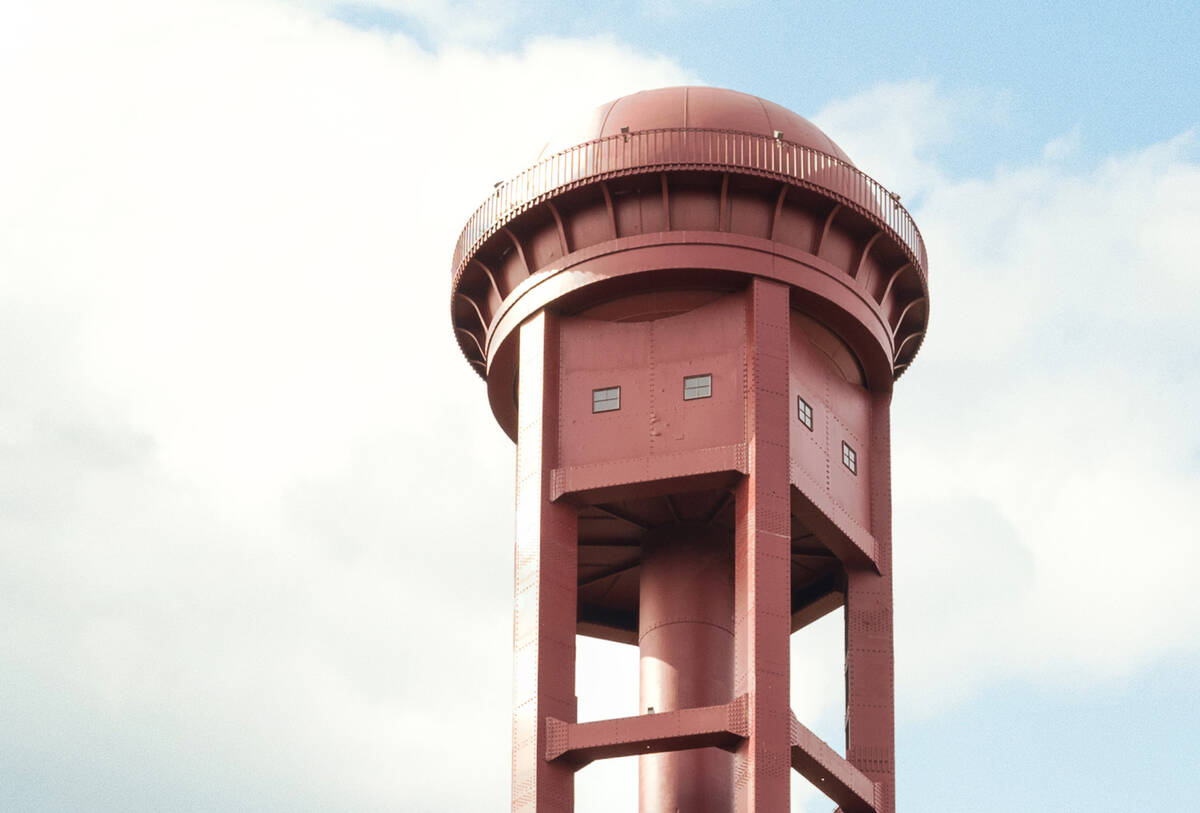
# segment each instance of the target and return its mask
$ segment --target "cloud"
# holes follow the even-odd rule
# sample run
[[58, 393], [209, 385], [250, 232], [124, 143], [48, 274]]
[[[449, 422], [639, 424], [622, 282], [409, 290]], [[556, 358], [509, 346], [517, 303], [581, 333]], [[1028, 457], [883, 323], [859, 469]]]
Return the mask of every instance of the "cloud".
[[941, 90], [934, 81], [913, 81], [883, 84], [853, 96], [832, 102], [814, 116], [813, 121], [825, 130], [856, 164], [890, 189], [912, 198], [942, 184], [944, 172], [935, 159], [936, 148], [954, 136], [966, 97], [952, 98]]
[[638, 24], [654, 26], [680, 18], [689, 13], [701, 13], [739, 5], [740, 0], [693, 0], [689, 4], [674, 0], [605, 0], [584, 4], [566, 4], [542, 0], [284, 0], [298, 7], [312, 9], [361, 28], [412, 32], [427, 39], [438, 48], [453, 42], [479, 48], [511, 47], [512, 43], [533, 34], [608, 31], [622, 25]]
[[[6, 279], [0, 314], [0, 541], [1, 807], [20, 809], [462, 810], [501, 807], [508, 793], [512, 446], [491, 421], [481, 384], [458, 354], [446, 317], [449, 255], [461, 224], [497, 179], [525, 165], [555, 118], [641, 86], [686, 81], [679, 67], [604, 39], [538, 40], [517, 51], [488, 54], [459, 45], [430, 53], [398, 33], [365, 31], [285, 3], [65, 3], [4, 9], [0, 55], [8, 82], [0, 93], [6, 126], [0, 134], [0, 263]], [[463, 748], [482, 758], [471, 783], [458, 780]]]
[[361, 28], [389, 30], [416, 29], [438, 43], [450, 42], [482, 45], [494, 42], [509, 32], [520, 16], [520, 4], [509, 0], [369, 0], [365, 2], [338, 0], [287, 0], [298, 6], [339, 19]]
[[[508, 784], [512, 448], [489, 418], [481, 386], [451, 341], [445, 310], [449, 252], [462, 222], [495, 181], [521, 169], [570, 110], [640, 88], [692, 80], [680, 66], [603, 39], [537, 39], [517, 50], [485, 50], [460, 43], [428, 50], [396, 30], [355, 28], [301, 3], [21, 3], [0, 13], [0, 93], [0, 268], [0, 370], [0, 807], [19, 809], [463, 810], [503, 807]], [[933, 332], [895, 396], [895, 487], [901, 708], [938, 708], [997, 678], [1060, 682], [1115, 679], [1168, 653], [1196, 648], [1195, 536], [1200, 444], [1189, 409], [1197, 400], [1196, 267], [1189, 257], [1200, 186], [1194, 137], [1187, 133], [1128, 155], [1061, 161], [1057, 145], [1040, 162], [961, 177], [945, 170], [943, 156], [992, 112], [925, 82], [881, 87], [815, 116], [863, 167], [913, 200], [933, 258]], [[814, 633], [795, 669], [798, 713], [819, 732], [836, 731], [839, 715], [836, 618]], [[473, 782], [457, 781], [464, 748], [476, 759]], [[406, 5], [454, 23], [449, 5]]]
[[1040, 161], [959, 179], [941, 169], [944, 155], [989, 123], [989, 115], [924, 83], [885, 86], [837, 104], [817, 117], [868, 172], [880, 171], [923, 193], [914, 212], [931, 255], [932, 322], [918, 361], [899, 383], [894, 404], [894, 480], [900, 707], [921, 713], [947, 708], [982, 684], [1007, 678], [1059, 686], [1118, 679], [1171, 653], [1197, 650], [1200, 603], [1186, 581], [1200, 564], [1196, 533], [1200, 480], [1193, 454], [1200, 442], [1192, 407], [1200, 393], [1193, 370], [1200, 355], [1200, 276], [1185, 237], [1200, 228], [1200, 158], [1194, 133], [1185, 133], [1121, 156], [1080, 155], [1081, 133], [1048, 142]]
[[1042, 153], [1043, 161], [1048, 162], [1061, 161], [1072, 157], [1080, 152], [1082, 144], [1082, 130], [1077, 126], [1071, 131], [1048, 142], [1044, 147]]

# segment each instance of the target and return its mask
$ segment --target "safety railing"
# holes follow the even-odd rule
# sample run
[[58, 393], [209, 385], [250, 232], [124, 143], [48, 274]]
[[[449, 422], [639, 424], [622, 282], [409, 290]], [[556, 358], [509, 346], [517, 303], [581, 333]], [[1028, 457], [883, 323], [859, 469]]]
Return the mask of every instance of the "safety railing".
[[665, 128], [617, 134], [576, 145], [546, 158], [500, 186], [470, 217], [456, 244], [451, 271], [456, 279], [464, 262], [497, 230], [520, 213], [561, 192], [604, 178], [664, 169], [730, 169], [771, 176], [821, 190], [888, 229], [907, 250], [923, 282], [926, 278], [927, 256], [923, 239], [914, 221], [895, 194], [849, 163], [813, 148], [758, 134], [737, 131], [693, 128]]

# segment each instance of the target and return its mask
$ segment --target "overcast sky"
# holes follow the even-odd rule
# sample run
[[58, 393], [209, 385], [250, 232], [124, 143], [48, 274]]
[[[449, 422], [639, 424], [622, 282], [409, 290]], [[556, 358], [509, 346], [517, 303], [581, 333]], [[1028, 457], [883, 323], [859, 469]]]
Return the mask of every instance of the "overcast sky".
[[[768, 97], [814, 120], [867, 172], [904, 196], [930, 247], [931, 332], [893, 399], [899, 805], [909, 811], [1188, 809], [1200, 793], [1200, 420], [1200, 270], [1195, 247], [1200, 231], [1200, 12], [1186, 2], [1127, 12], [1113, 6], [961, 8], [932, 2], [838, 8], [782, 3], [397, 0], [352, 5], [312, 0], [0, 0], [0, 809], [19, 811], [493, 811], [508, 807], [513, 453], [453, 340], [447, 311], [450, 254], [462, 222], [497, 182], [526, 166], [562, 118], [632, 90], [681, 83], [722, 85]], [[793, 638], [793, 704], [800, 718], [841, 750], [840, 613]], [[630, 647], [581, 644], [580, 713], [591, 719], [636, 711], [636, 655]], [[589, 766], [578, 779], [580, 813], [634, 810], [633, 761]], [[794, 777], [795, 811], [828, 811], [832, 805]]]

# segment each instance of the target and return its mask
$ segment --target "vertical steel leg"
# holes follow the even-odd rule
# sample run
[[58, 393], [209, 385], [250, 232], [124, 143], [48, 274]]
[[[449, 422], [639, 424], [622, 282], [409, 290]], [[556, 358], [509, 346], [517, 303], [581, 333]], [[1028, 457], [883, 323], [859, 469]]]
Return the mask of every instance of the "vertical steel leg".
[[872, 410], [871, 447], [873, 457], [871, 491], [872, 529], [876, 538], [878, 573], [866, 568], [848, 570], [845, 612], [846, 642], [847, 760], [876, 784], [876, 813], [892, 813], [895, 809], [894, 720], [894, 668], [892, 594], [889, 394], [876, 394]]
[[512, 783], [512, 810], [524, 813], [570, 813], [574, 805], [574, 772], [570, 765], [545, 761], [548, 716], [569, 722], [576, 722], [575, 667], [577, 536], [577, 512], [571, 507], [550, 502], [550, 477], [557, 457], [558, 407], [558, 330], [553, 315], [541, 312], [521, 327], [520, 345], [515, 564], [513, 748]]
[[746, 372], [748, 474], [736, 489], [735, 570], [735, 694], [748, 693], [749, 736], [737, 752], [735, 766], [735, 811], [788, 811], [790, 788], [790, 710], [789, 687], [790, 581], [789, 384], [789, 294], [787, 286], [755, 278], [747, 292], [748, 354]]

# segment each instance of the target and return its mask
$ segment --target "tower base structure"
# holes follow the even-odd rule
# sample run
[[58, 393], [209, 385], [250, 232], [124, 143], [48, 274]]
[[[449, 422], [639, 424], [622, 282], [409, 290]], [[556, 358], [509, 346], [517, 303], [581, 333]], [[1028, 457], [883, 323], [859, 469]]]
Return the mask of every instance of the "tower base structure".
[[[540, 312], [521, 327], [517, 613], [517, 647], [514, 731], [526, 733], [514, 757], [514, 810], [572, 811], [574, 773], [596, 758], [640, 756], [640, 811], [651, 813], [788, 810], [791, 770], [796, 769], [848, 812], [892, 810], [892, 654], [889, 564], [887, 542], [838, 516], [835, 505], [858, 506], [864, 525], [888, 512], [886, 487], [872, 495], [871, 476], [887, 478], [887, 402], [862, 389], [854, 409], [833, 408], [827, 394], [843, 376], [805, 332], [806, 319], [791, 309], [789, 289], [776, 282], [752, 278], [744, 289], [721, 294], [703, 306], [669, 317], [637, 322], [612, 322]], [[847, 756], [813, 736], [791, 713], [789, 695], [790, 633], [844, 603], [847, 623]], [[579, 631], [640, 646], [640, 714], [629, 718], [579, 723], [574, 714], [574, 636]], [[823, 447], [832, 441], [840, 450], [839, 430], [854, 438], [857, 470], [842, 477], [859, 498], [823, 487], [813, 497], [800, 490], [815, 478], [831, 481]], [[592, 391], [620, 381], [622, 405], [609, 413], [592, 413]], [[690, 401], [682, 398], [683, 379], [698, 370], [711, 377], [709, 395]], [[613, 448], [633, 441], [631, 424], [659, 427], [639, 439], [658, 451]], [[591, 419], [612, 424], [596, 436], [567, 430]], [[812, 408], [812, 431], [797, 416], [797, 398]]]
[[[895, 811], [889, 410], [893, 381], [907, 367], [922, 339], [928, 314], [924, 245], [898, 199], [866, 177], [813, 125], [771, 103], [716, 88], [675, 88], [635, 95], [605, 107], [597, 136], [554, 155], [499, 190], [469, 222], [455, 256], [452, 313], [463, 352], [485, 379], [493, 413], [517, 445], [512, 810], [561, 813], [574, 810], [574, 775], [594, 760], [638, 755], [641, 813], [787, 811], [793, 773], [814, 784], [846, 813]], [[841, 606], [845, 617], [846, 745], [844, 755], [818, 738], [790, 711], [790, 634]], [[640, 686], [638, 713], [619, 719], [578, 722], [575, 692], [575, 636], [593, 636], [640, 647]]]

